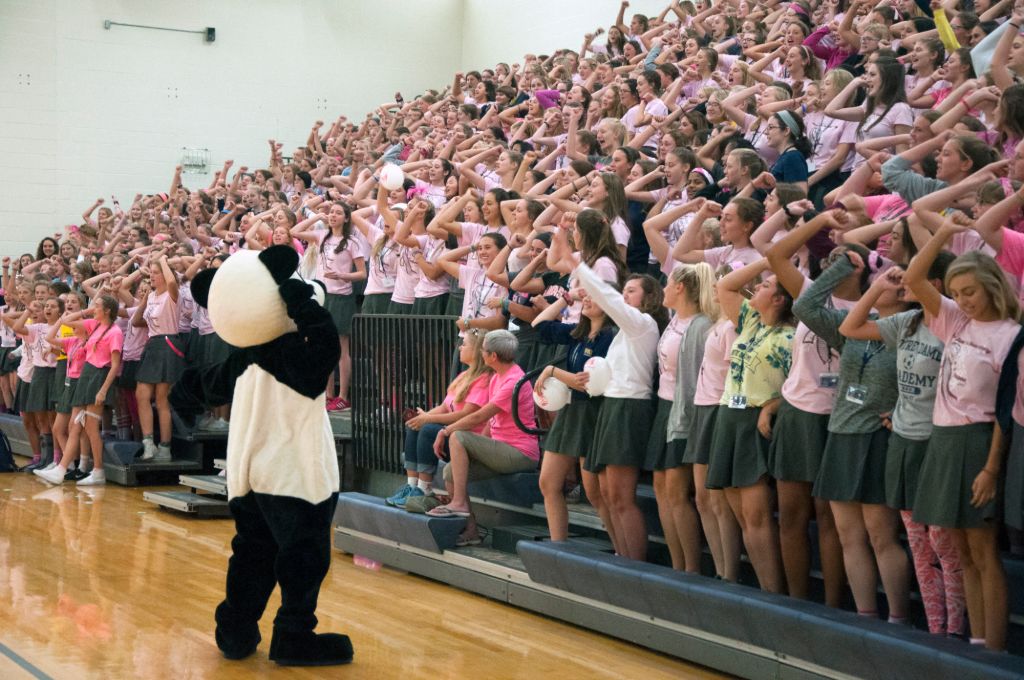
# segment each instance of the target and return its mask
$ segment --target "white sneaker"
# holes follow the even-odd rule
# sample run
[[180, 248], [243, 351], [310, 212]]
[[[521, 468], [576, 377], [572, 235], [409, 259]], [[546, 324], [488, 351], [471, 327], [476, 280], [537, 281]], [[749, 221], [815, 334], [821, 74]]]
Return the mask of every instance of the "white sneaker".
[[51, 470], [56, 467], [57, 467], [57, 463], [56, 462], [52, 462], [44, 468], [43, 467], [42, 471], [46, 471]]
[[151, 438], [143, 438], [143, 445], [144, 447], [143, 452], [139, 458], [144, 461], [152, 460], [158, 454], [157, 447]]
[[209, 428], [216, 420], [215, 416], [211, 413], [208, 413], [199, 420], [196, 425], [196, 429], [205, 430]]
[[63, 483], [66, 471], [58, 467], [54, 467], [53, 469], [43, 470], [34, 470], [33, 473], [40, 478], [49, 483], [55, 485], [59, 485]]
[[222, 418], [218, 418], [210, 423], [205, 429], [211, 432], [227, 432], [229, 429], [229, 423]]
[[106, 481], [104, 472], [100, 470], [95, 470], [87, 476], [77, 482], [77, 485], [82, 486], [93, 486], [104, 485]]
[[170, 462], [172, 459], [171, 448], [169, 444], [161, 444], [156, 447], [157, 451], [154, 458], [153, 457], [154, 462]]

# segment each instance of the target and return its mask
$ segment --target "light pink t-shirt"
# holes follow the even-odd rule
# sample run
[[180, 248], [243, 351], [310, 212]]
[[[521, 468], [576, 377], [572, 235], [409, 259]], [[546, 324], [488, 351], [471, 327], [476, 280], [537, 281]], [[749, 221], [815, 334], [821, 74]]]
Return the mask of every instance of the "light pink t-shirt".
[[504, 299], [508, 294], [508, 290], [487, 278], [485, 270], [464, 265], [460, 265], [458, 283], [465, 291], [462, 308], [461, 317], [473, 319], [491, 317], [501, 313], [500, 309], [492, 309], [487, 304], [488, 300], [495, 297]]
[[414, 180], [414, 188], [420, 190], [419, 194], [433, 205], [436, 209], [440, 209], [446, 201], [445, 186], [441, 185], [434, 185], [421, 180]]
[[[208, 310], [198, 305], [193, 316], [193, 321], [197, 330], [200, 335], [208, 335], [215, 332], [209, 319]], [[125, 338], [126, 352], [129, 341], [129, 335], [125, 332]]]
[[179, 284], [178, 293], [179, 320], [178, 323], [178, 333], [189, 333], [191, 330], [193, 317], [197, 306], [191, 292], [190, 285], [188, 281], [183, 281]]
[[[462, 222], [462, 234], [457, 240], [458, 247], [464, 247], [476, 244], [483, 235], [490, 233], [497, 233], [502, 235], [506, 240], [510, 237], [511, 233], [507, 226], [493, 227], [479, 223], [467, 222]], [[466, 264], [472, 267], [480, 267], [476, 252], [471, 252], [466, 258]]]
[[759, 260], [763, 257], [754, 247], [745, 247], [737, 248], [731, 245], [718, 247], [709, 249], [703, 251], [704, 256], [704, 260], [711, 268], [716, 270], [724, 264], [734, 265], [736, 262], [741, 267]]
[[[148, 338], [147, 328], [143, 327], [137, 327], [131, 324], [130, 321], [138, 306], [133, 306], [125, 310], [128, 316], [129, 321], [127, 329], [123, 334], [125, 338], [122, 355], [122, 368], [125, 361], [140, 361], [143, 351]], [[201, 308], [205, 316], [208, 316], [205, 309]]]
[[630, 231], [625, 221], [622, 217], [618, 216], [612, 221], [610, 226], [616, 245], [623, 246], [627, 246], [630, 238]]
[[[455, 392], [450, 390], [447, 393], [443, 403], [450, 413], [454, 413], [462, 411], [467, 404], [472, 404], [482, 408], [488, 401], [488, 391], [491, 374], [485, 374], [479, 376], [470, 387], [464, 401], [460, 402], [455, 401]], [[486, 427], [486, 423], [482, 423], [470, 431], [478, 434], [482, 433]]]
[[26, 341], [22, 346], [22, 353], [20, 362], [16, 372], [18, 378], [25, 382], [30, 382], [34, 371], [32, 344]]
[[178, 320], [179, 316], [178, 305], [171, 297], [168, 290], [161, 294], [150, 293], [143, 316], [147, 323], [149, 337], [164, 335], [176, 335], [178, 331]]
[[1024, 234], [1012, 230], [1004, 227], [1002, 231], [1002, 249], [995, 258], [997, 262], [1007, 274], [1017, 288], [1020, 299], [1024, 302]]
[[676, 315], [670, 322], [663, 332], [658, 344], [659, 376], [658, 398], [673, 401], [675, 388], [679, 346], [683, 336], [694, 317], [681, 319]]
[[[792, 361], [790, 371], [781, 389], [782, 397], [793, 406], [802, 411], [815, 414], [829, 414], [832, 410], [836, 393], [835, 388], [821, 387], [821, 374], [831, 373], [839, 375], [839, 355], [829, 345], [806, 326], [803, 322], [799, 322], [796, 328], [792, 350]], [[813, 282], [805, 277], [801, 290], [801, 294], [807, 290]]]
[[397, 273], [394, 287], [391, 298], [392, 302], [400, 304], [412, 304], [415, 299], [415, 289], [421, 277], [423, 277], [422, 271], [411, 255], [411, 249], [403, 245], [398, 246]]
[[111, 365], [111, 356], [114, 351], [122, 352], [124, 344], [124, 337], [120, 328], [113, 324], [107, 329], [99, 329], [99, 322], [94, 319], [87, 319], [83, 323], [89, 336], [85, 344], [85, 361], [97, 368], [103, 368]]
[[375, 226], [371, 226], [369, 232], [371, 243], [371, 250], [366, 259], [366, 264], [368, 275], [365, 294], [393, 293], [396, 284], [399, 254], [399, 246], [393, 241], [388, 241], [384, 243], [376, 255], [372, 255], [372, 247], [383, 236], [384, 232]]
[[28, 333], [25, 343], [32, 346], [32, 363], [34, 367], [55, 367], [57, 362], [57, 354], [45, 339], [51, 328], [51, 325], [43, 323], [33, 323], [26, 326]]
[[925, 318], [928, 327], [945, 345], [940, 367], [933, 421], [936, 426], [954, 426], [994, 421], [997, 386], [1001, 369], [1020, 326], [1017, 322], [1010, 320], [981, 322], [969, 319], [950, 298], [942, 297], [940, 314], [933, 318]]
[[719, 404], [723, 394], [730, 361], [731, 347], [737, 336], [734, 324], [727, 318], [718, 322], [709, 332], [705, 345], [705, 352], [698, 379], [694, 400], [694, 404], [700, 406], [711, 406]]
[[[415, 286], [414, 294], [415, 298], [431, 298], [450, 293], [450, 278], [447, 273], [443, 273], [436, 279], [432, 279], [424, 273]], [[434, 263], [445, 252], [445, 242], [425, 234], [415, 236], [426, 262]]]
[[[488, 403], [499, 407], [499, 412], [490, 419], [490, 438], [511, 445], [533, 460], [538, 460], [540, 455], [537, 438], [524, 432], [516, 425], [512, 415], [512, 403], [515, 385], [525, 373], [518, 365], [514, 364], [502, 374], [496, 374], [489, 380]], [[534, 408], [531, 385], [527, 384], [519, 391], [518, 412], [522, 423], [529, 428], [535, 428]]]
[[340, 253], [334, 252], [343, 237], [331, 235], [330, 231], [326, 230], [318, 234], [318, 246], [319, 254], [317, 258], [316, 278], [324, 283], [327, 293], [341, 295], [351, 295], [353, 290], [351, 281], [326, 277], [327, 273], [338, 274], [352, 274], [355, 259], [362, 257], [358, 243], [350, 237]]
[[75, 379], [79, 378], [85, 362], [86, 354], [82, 345], [82, 339], [77, 336], [71, 336], [66, 338], [60, 338], [59, 341], [64, 349], [64, 353], [68, 356], [66, 375], [68, 379]]
[[[618, 271], [613, 261], [607, 257], [601, 257], [590, 267], [601, 279], [618, 286]], [[563, 312], [562, 322], [569, 324], [578, 323], [582, 312], [582, 302], [577, 300]], [[574, 290], [580, 287], [575, 271], [570, 277], [569, 284], [569, 291]], [[577, 264], [581, 261], [580, 252], [571, 254]]]

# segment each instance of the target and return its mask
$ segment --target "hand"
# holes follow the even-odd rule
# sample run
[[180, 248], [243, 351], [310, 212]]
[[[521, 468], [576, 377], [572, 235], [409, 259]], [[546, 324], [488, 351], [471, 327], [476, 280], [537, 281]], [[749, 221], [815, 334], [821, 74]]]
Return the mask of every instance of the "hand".
[[793, 215], [802, 216], [806, 214], [809, 211], [814, 209], [814, 203], [807, 199], [802, 199], [788, 205], [788, 212]]
[[763, 408], [759, 414], [757, 424], [757, 428], [759, 432], [764, 438], [769, 439], [772, 437], [772, 419], [774, 412], [767, 408]]
[[106, 400], [106, 390], [101, 388], [96, 395], [95, 401], [94, 403], [98, 406], [103, 406]]
[[890, 267], [883, 275], [876, 278], [872, 284], [873, 287], [883, 291], [887, 290], [892, 291], [899, 290], [903, 285], [903, 281], [904, 271], [898, 267]]
[[971, 505], [976, 508], [981, 508], [992, 500], [995, 496], [999, 476], [983, 468], [981, 472], [976, 476], [972, 484], [971, 489], [972, 494], [971, 501]]
[[456, 324], [458, 329], [463, 332], [468, 330], [469, 328], [464, 318], [460, 317], [461, 318], [456, 319]]
[[760, 174], [754, 179], [752, 183], [755, 188], [765, 190], [772, 190], [776, 185], [776, 179], [772, 173], [765, 171]]
[[484, 303], [489, 309], [496, 310], [502, 308], [503, 298], [499, 297], [491, 297]]
[[422, 427], [424, 425], [429, 423], [429, 417], [425, 411], [421, 408], [416, 409], [417, 414], [405, 422], [406, 426], [415, 431], [419, 431]]
[[575, 374], [571, 374], [571, 376], [564, 380], [565, 384], [572, 389], [579, 391], [585, 391], [589, 380], [589, 374], [584, 371]]
[[717, 202], [708, 200], [705, 203], [703, 207], [704, 211], [712, 216], [717, 216], [722, 214], [723, 206]]
[[444, 429], [438, 431], [433, 447], [433, 451], [436, 457], [441, 460], [447, 460], [447, 456], [444, 451], [445, 444], [447, 439], [445, 435]]
[[278, 287], [278, 292], [282, 299], [289, 308], [302, 302], [311, 299], [314, 293], [313, 286], [297, 279], [289, 279]]
[[854, 274], [856, 274], [855, 279], [859, 279], [861, 273], [865, 268], [865, 264], [859, 253], [855, 251], [846, 249], [844, 253], [854, 267]]
[[882, 423], [882, 426], [891, 431], [893, 427], [892, 422], [892, 412], [886, 412], [879, 415]]

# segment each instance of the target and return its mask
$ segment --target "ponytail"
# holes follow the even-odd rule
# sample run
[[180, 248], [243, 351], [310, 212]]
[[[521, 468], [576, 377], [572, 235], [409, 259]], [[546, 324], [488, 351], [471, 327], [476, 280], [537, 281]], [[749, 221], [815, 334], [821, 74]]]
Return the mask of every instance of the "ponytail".
[[682, 284], [690, 301], [696, 305], [698, 313], [705, 315], [713, 322], [717, 321], [720, 313], [719, 307], [714, 294], [716, 279], [714, 271], [711, 266], [704, 262], [693, 265], [685, 265], [677, 267], [672, 273], [670, 280], [674, 283]]

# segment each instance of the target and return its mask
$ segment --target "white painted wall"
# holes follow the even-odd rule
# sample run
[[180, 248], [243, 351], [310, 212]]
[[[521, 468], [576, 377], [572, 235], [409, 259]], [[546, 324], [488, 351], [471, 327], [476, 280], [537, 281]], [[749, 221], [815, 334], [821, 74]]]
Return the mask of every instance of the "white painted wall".
[[[165, 191], [183, 147], [210, 148], [213, 170], [227, 157], [253, 168], [266, 165], [268, 137], [284, 142], [286, 150], [304, 142], [313, 120], [344, 114], [356, 120], [400, 90], [407, 96], [447, 84], [456, 70], [478, 69], [566, 46], [577, 49], [585, 32], [612, 23], [619, 6], [616, 0], [43, 0], [0, 0], [0, 255], [34, 251], [39, 238], [75, 221], [97, 196], [117, 195], [124, 205], [135, 192]], [[217, 41], [208, 45], [200, 35], [119, 27], [103, 29], [103, 20], [188, 29], [217, 28]], [[654, 14], [666, 0], [634, 0], [629, 10]], [[206, 186], [210, 175], [185, 175], [186, 186]]]
[[[268, 137], [277, 138], [289, 149], [305, 141], [313, 120], [342, 114], [357, 119], [401, 90], [407, 95], [449, 81], [461, 55], [462, 0], [176, 0], [0, 0], [0, 255], [33, 250], [40, 237], [76, 220], [96, 197], [116, 194], [124, 204], [134, 192], [166, 191], [182, 147], [209, 147], [215, 168], [227, 157], [254, 168], [266, 166]], [[117, 27], [103, 29], [103, 20], [191, 29], [217, 28], [216, 42], [209, 44], [199, 35]], [[207, 185], [210, 176], [185, 176], [187, 186]]]
[[[463, 27], [462, 66], [465, 70], [488, 68], [499, 62], [522, 63], [523, 54], [549, 54], [556, 49], [565, 48], [579, 50], [585, 34], [602, 26], [606, 31], [616, 18], [620, 5], [619, 0], [516, 0], [509, 2], [490, 0], [465, 0]], [[634, 13], [657, 16], [668, 4], [667, 0], [632, 0], [624, 16], [627, 26]], [[596, 38], [595, 43], [603, 43], [607, 35]]]

